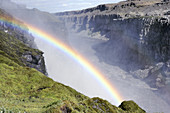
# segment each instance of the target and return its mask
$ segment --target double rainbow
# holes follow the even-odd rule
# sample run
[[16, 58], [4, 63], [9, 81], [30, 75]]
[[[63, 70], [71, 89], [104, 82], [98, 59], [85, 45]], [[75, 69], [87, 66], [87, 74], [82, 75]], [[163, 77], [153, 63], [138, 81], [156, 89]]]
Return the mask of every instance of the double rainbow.
[[14, 19], [6, 18], [4, 18], [0, 17], [0, 22], [3, 22], [10, 25], [10, 26], [17, 27], [23, 30], [28, 30], [29, 28], [29, 31], [50, 44], [54, 45], [55, 47], [59, 49], [63, 52], [68, 55], [73, 59], [76, 61], [95, 77], [96, 79], [97, 80], [105, 87], [112, 97], [114, 101], [115, 104], [119, 104], [121, 103], [123, 99], [122, 98], [115, 87], [113, 85], [102, 73], [98, 70], [86, 59], [77, 52], [75, 51], [70, 47], [64, 43], [53, 36], [42, 30], [34, 26], [23, 21], [24, 23], [24, 24], [21, 22]]

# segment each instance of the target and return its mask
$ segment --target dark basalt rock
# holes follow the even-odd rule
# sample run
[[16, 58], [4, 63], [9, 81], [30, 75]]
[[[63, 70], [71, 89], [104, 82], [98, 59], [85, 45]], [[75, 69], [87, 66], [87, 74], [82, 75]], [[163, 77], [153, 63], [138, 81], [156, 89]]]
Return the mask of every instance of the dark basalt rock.
[[30, 52], [27, 52], [23, 54], [22, 57], [22, 61], [26, 63], [25, 64], [29, 67], [34, 68], [46, 75], [47, 75], [45, 64], [44, 57], [43, 58], [43, 53], [39, 53], [35, 55], [34, 54]]
[[169, 2], [170, 0], [163, 0], [163, 2]]
[[105, 5], [99, 5], [99, 7], [98, 5], [96, 9], [102, 11], [108, 10], [108, 7]]
[[163, 14], [165, 15], [170, 15], [170, 11], [169, 11], [165, 13]]

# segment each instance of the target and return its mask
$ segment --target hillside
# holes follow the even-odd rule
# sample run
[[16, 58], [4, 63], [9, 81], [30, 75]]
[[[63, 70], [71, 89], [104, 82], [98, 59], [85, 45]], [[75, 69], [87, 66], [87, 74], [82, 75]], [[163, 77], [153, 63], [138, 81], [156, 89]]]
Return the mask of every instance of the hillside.
[[[59, 113], [57, 112], [68, 113], [75, 113], [79, 112], [90, 113], [98, 113], [102, 112], [107, 113], [140, 113], [145, 112], [136, 104], [132, 101], [125, 101], [118, 107], [111, 105], [108, 101], [98, 98], [90, 98], [78, 92], [71, 88], [60, 83], [55, 82], [43, 74], [46, 74], [44, 58], [43, 57], [43, 52], [37, 49], [34, 43], [34, 38], [28, 32], [10, 25], [8, 23], [0, 21], [0, 112], [29, 112], [31, 113], [36, 112]], [[0, 18], [12, 18], [13, 21], [15, 19], [7, 13], [0, 9]]]

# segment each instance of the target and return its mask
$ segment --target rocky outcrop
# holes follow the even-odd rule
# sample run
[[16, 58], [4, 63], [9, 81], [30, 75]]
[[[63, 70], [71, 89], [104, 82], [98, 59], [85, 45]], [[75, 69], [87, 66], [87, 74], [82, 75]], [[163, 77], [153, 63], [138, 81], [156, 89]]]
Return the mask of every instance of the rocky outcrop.
[[29, 51], [26, 51], [22, 56], [22, 61], [26, 63], [25, 64], [29, 67], [34, 68], [46, 75], [47, 75], [45, 64], [44, 57], [43, 58], [43, 53], [41, 52], [37, 54], [35, 54]]

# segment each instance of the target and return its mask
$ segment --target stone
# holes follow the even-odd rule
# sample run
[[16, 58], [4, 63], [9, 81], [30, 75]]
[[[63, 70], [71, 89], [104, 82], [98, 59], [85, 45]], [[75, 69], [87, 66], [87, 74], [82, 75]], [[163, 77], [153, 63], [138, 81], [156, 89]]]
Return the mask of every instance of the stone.
[[145, 79], [147, 76], [148, 78], [148, 76], [150, 69], [146, 69], [142, 70], [141, 69], [137, 70], [133, 72], [129, 73], [131, 74], [136, 78], [141, 79]]
[[170, 15], [170, 11], [166, 11], [168, 12], [164, 13], [164, 15]]
[[33, 59], [31, 55], [23, 55], [23, 56], [26, 60], [28, 62], [32, 62]]

